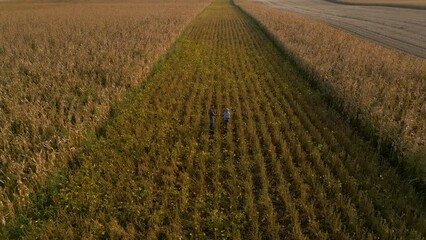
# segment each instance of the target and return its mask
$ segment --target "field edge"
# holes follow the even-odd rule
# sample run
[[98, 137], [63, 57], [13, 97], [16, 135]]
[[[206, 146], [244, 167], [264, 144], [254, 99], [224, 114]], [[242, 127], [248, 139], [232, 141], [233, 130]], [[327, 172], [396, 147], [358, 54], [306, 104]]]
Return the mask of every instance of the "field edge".
[[[373, 147], [377, 149], [384, 161], [396, 168], [401, 176], [421, 193], [426, 193], [426, 163], [421, 161], [426, 157], [426, 153], [420, 152], [412, 152], [405, 154], [399, 149], [395, 147], [391, 138], [382, 136], [379, 129], [375, 128], [372, 122], [361, 121], [343, 109], [345, 100], [338, 98], [336, 93], [332, 90], [331, 85], [325, 82], [319, 82], [320, 76], [315, 74], [313, 70], [303, 64], [299, 56], [294, 54], [282, 44], [278, 37], [272, 32], [259, 20], [246, 11], [233, 0], [230, 0], [232, 4], [245, 15], [254, 21], [265, 34], [274, 44], [280, 51], [283, 55], [287, 57], [292, 64], [309, 82], [311, 87], [320, 91], [323, 100], [329, 104], [329, 106], [339, 112], [343, 112], [351, 126], [359, 135], [364, 140], [371, 143]], [[426, 201], [426, 194], [421, 195]], [[337, 29], [338, 30], [350, 34], [343, 30]]]
[[[194, 19], [204, 12], [212, 3], [212, 0], [208, 0], [208, 3], [197, 13], [192, 17], [176, 37], [175, 40], [156, 61], [152, 66], [145, 78], [140, 83], [136, 88], [127, 90], [121, 100], [110, 106], [108, 116], [99, 124], [86, 131], [84, 135], [80, 136], [81, 140], [81, 144], [78, 148], [77, 152], [69, 159], [65, 165], [50, 172], [42, 184], [39, 184], [35, 190], [29, 194], [27, 202], [24, 206], [14, 210], [13, 214], [9, 217], [5, 216], [5, 222], [0, 222], [0, 238], [8, 233], [19, 233], [21, 230], [22, 221], [29, 222], [28, 214], [39, 214], [44, 216], [39, 209], [33, 206], [49, 208], [51, 197], [57, 190], [61, 188], [73, 171], [79, 168], [85, 155], [100, 139], [104, 137], [105, 127], [110, 126], [120, 114], [122, 110], [131, 105], [135, 97], [139, 94], [144, 91], [147, 85], [154, 80], [153, 77], [161, 68], [169, 57], [176, 51], [177, 46], [182, 43], [182, 38], [188, 30]], [[32, 212], [33, 209], [37, 211]], [[3, 239], [10, 239], [6, 237]]]

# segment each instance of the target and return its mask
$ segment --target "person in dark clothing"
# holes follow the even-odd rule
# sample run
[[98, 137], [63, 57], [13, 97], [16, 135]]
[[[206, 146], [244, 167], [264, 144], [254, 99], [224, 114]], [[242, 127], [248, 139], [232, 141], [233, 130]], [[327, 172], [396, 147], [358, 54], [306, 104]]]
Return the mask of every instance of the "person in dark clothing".
[[215, 106], [211, 105], [209, 111], [210, 127], [210, 132], [213, 133], [214, 131], [214, 120], [215, 114], [214, 107]]

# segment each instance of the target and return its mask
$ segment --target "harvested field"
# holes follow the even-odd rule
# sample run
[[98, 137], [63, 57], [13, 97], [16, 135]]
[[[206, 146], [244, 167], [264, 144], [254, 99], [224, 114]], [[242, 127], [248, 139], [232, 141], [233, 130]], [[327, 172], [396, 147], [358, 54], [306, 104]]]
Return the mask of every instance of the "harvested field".
[[13, 215], [15, 210], [24, 205], [29, 194], [39, 187], [46, 177], [67, 163], [79, 149], [84, 136], [94, 132], [94, 128], [108, 116], [110, 106], [122, 99], [126, 91], [133, 88], [141, 83], [153, 65], [175, 40], [185, 25], [209, 2], [185, 0], [186, 1], [144, 1], [137, 3], [10, 3], [0, 4], [0, 224]]
[[378, 43], [384, 46], [396, 49], [422, 58], [426, 58], [426, 10], [401, 8], [396, 8], [373, 6], [356, 6], [337, 4], [321, 0], [258, 0], [257, 2], [261, 2], [272, 7], [284, 9], [291, 12], [297, 13], [328, 24], [334, 27], [347, 31]]
[[400, 7], [407, 8], [415, 8], [413, 9], [420, 8], [426, 8], [426, 1], [424, 0], [326, 0], [332, 2], [349, 4], [358, 5], [380, 6]]
[[[353, 132], [340, 114], [327, 106], [321, 96], [281, 53], [255, 22], [226, 1], [217, 0], [190, 24], [166, 60], [141, 87], [138, 91], [116, 109], [112, 117], [68, 171], [54, 179], [34, 197], [31, 206], [16, 217], [2, 232], [7, 237], [33, 239], [71, 238], [140, 239], [362, 239], [423, 239], [426, 235], [425, 228], [426, 220], [424, 203], [410, 185], [402, 181], [393, 168], [381, 163], [376, 150]], [[208, 107], [212, 103], [217, 108], [216, 128], [214, 134], [209, 133]], [[231, 121], [226, 127], [219, 116], [225, 107], [231, 108]]]

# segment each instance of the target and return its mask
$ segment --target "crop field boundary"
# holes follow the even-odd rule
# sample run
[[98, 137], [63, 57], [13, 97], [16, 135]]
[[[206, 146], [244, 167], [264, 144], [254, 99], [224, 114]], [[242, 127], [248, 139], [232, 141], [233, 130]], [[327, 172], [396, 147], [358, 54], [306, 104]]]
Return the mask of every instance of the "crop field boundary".
[[[89, 238], [122, 239], [283, 239], [349, 239], [400, 238], [421, 239], [426, 233], [422, 227], [425, 222], [424, 205], [410, 185], [402, 182], [392, 167], [381, 163], [374, 148], [354, 133], [339, 113], [322, 100], [321, 93], [310, 87], [310, 83], [252, 18], [225, 0], [216, 0], [187, 26], [170, 51], [152, 72], [149, 79], [136, 91], [128, 94], [125, 100], [112, 110], [107, 122], [99, 128], [66, 176], [57, 176], [35, 196], [30, 207], [4, 230], [4, 236], [13, 239]], [[208, 107], [215, 104], [217, 116], [214, 131], [209, 131]], [[221, 110], [230, 107], [232, 119], [228, 124], [221, 121]]]
[[[237, 8], [240, 12], [253, 21], [271, 41], [274, 45], [280, 52], [283, 56], [289, 60], [294, 68], [307, 79], [308, 79], [311, 87], [318, 90], [322, 90], [323, 88], [319, 84], [317, 80], [319, 76], [315, 74], [300, 61], [298, 57], [290, 52], [280, 41], [264, 24], [247, 12], [242, 9], [238, 4], [236, 4], [234, 0], [231, 0], [232, 5]], [[324, 100], [334, 107], [338, 111], [342, 110], [341, 104], [336, 99], [331, 91], [326, 92], [322, 91], [321, 92]], [[354, 125], [357, 129], [360, 125]], [[325, 84], [324, 88], [327, 88]]]
[[64, 168], [74, 159], [86, 137], [90, 137], [108, 117], [112, 105], [116, 104], [123, 100], [130, 90], [136, 89], [143, 81], [159, 58], [167, 52], [188, 23], [211, 2], [207, 0], [169, 1], [154, 2], [142, 0], [140, 5], [126, 2], [82, 4], [57, 3], [53, 4], [11, 3], [1, 4], [0, 27], [3, 33], [0, 38], [0, 53], [1, 57], [0, 72], [1, 77], [0, 118], [0, 196], [0, 225], [4, 225], [20, 208], [25, 206], [30, 195], [42, 186], [44, 181], [58, 169]]
[[[413, 174], [415, 166], [408, 165], [409, 161], [404, 160], [407, 158], [399, 149], [395, 147], [391, 138], [386, 136], [381, 135], [380, 130], [375, 128], [373, 124], [365, 120], [360, 120], [346, 111], [344, 105], [344, 99], [336, 98], [337, 94], [329, 83], [323, 81], [321, 82], [318, 81], [321, 77], [304, 64], [299, 57], [289, 51], [283, 43], [260, 21], [247, 12], [232, 0], [231, 0], [232, 4], [243, 14], [252, 20], [273, 43], [278, 50], [291, 62], [293, 67], [298, 70], [300, 74], [304, 76], [309, 82], [311, 87], [320, 91], [322, 99], [338, 112], [343, 112], [346, 120], [354, 130], [356, 130], [360, 137], [373, 145], [381, 156], [383, 161], [390, 164], [397, 169], [400, 175], [403, 176], [406, 182], [412, 185], [421, 193], [426, 193], [426, 182], [419, 178], [420, 174]], [[423, 194], [424, 199], [426, 200], [426, 194]]]
[[[13, 239], [17, 239], [25, 233], [21, 227], [22, 223], [28, 224], [28, 218], [48, 219], [51, 215], [49, 213], [54, 195], [62, 188], [74, 171], [78, 171], [87, 153], [92, 150], [98, 141], [105, 137], [106, 127], [112, 125], [119, 115], [132, 104], [138, 94], [141, 94], [151, 82], [155, 80], [154, 77], [168, 59], [175, 53], [176, 49], [182, 43], [182, 39], [192, 23], [192, 20], [188, 25], [179, 35], [176, 40], [169, 48], [154, 64], [146, 78], [142, 83], [140, 83], [137, 89], [127, 91], [122, 101], [116, 103], [110, 107], [108, 117], [102, 123], [95, 127], [95, 130], [87, 133], [82, 138], [82, 143], [80, 147], [80, 151], [62, 168], [58, 169], [47, 177], [44, 184], [29, 196], [29, 204], [17, 211], [14, 217], [8, 220], [6, 226], [0, 228], [0, 237], [7, 234], [8, 238]], [[212, 3], [211, 3], [193, 18], [194, 19], [205, 11]], [[36, 211], [31, 211], [34, 209], [43, 209], [43, 213]]]
[[[206, 7], [193, 17], [187, 26], [183, 30], [176, 39], [176, 40], [154, 64], [143, 82], [135, 89], [127, 92], [123, 100], [110, 107], [110, 112], [108, 118], [101, 125], [97, 127], [96, 131], [91, 134], [91, 135], [95, 134], [97, 136], [95, 138], [88, 135], [88, 139], [91, 139], [90, 142], [96, 141], [97, 138], [102, 137], [104, 132], [104, 128], [109, 125], [112, 124], [117, 115], [119, 115], [121, 110], [127, 107], [134, 99], [137, 95], [145, 89], [148, 84], [152, 81], [154, 76], [161, 68], [170, 56], [175, 53], [177, 47], [182, 43], [182, 39], [192, 23], [194, 18], [196, 18], [209, 8], [212, 2], [206, 6]], [[90, 145], [89, 141], [87, 145]]]
[[[122, 109], [127, 109], [137, 95], [144, 91], [145, 87], [153, 81], [153, 77], [170, 56], [175, 52], [178, 45], [182, 43], [182, 38], [188, 30], [188, 26], [192, 24], [192, 21], [204, 12], [212, 3], [211, 2], [206, 6], [191, 19], [187, 25], [179, 34], [176, 39], [157, 60], [153, 65], [143, 81], [141, 81], [137, 88], [127, 90], [121, 100], [116, 102], [110, 106], [108, 115], [100, 124], [96, 125], [92, 131], [86, 131], [81, 138], [81, 145], [76, 147], [80, 150], [67, 161], [65, 166], [54, 170], [48, 174], [42, 185], [38, 185], [34, 192], [31, 193], [28, 198], [30, 204], [18, 209], [14, 212], [13, 217], [7, 217], [6, 226], [2, 227], [0, 222], [0, 237], [7, 231], [14, 233], [18, 236], [23, 234], [18, 223], [22, 223], [22, 219], [26, 219], [28, 212], [32, 213], [31, 208], [39, 208], [48, 209], [52, 201], [52, 197], [65, 183], [73, 171], [77, 171], [81, 166], [82, 161], [87, 153], [100, 139], [104, 137], [105, 131], [105, 127], [113, 124], [117, 116], [122, 113]], [[64, 4], [62, 3], [47, 3], [38, 3], [41, 5], [51, 5]], [[83, 3], [81, 4], [100, 4], [98, 3]], [[17, 3], [23, 5], [28, 3]], [[43, 218], [46, 216], [39, 216], [38, 217]]]

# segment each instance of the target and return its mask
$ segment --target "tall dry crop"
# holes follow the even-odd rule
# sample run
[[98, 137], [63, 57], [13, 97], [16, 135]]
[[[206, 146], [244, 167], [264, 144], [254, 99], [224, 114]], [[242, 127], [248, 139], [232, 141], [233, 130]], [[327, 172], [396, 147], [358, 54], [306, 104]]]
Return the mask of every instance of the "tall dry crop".
[[5, 222], [5, 217], [13, 215], [14, 209], [23, 205], [29, 195], [51, 172], [67, 163], [81, 145], [82, 137], [91, 132], [108, 114], [110, 106], [121, 99], [127, 90], [133, 88], [141, 83], [153, 65], [175, 40], [185, 25], [206, 5], [207, 1], [188, 0], [179, 2], [173, 1], [144, 1], [137, 3], [122, 3], [38, 4], [34, 3], [22, 4], [4, 3], [0, 5], [0, 223]]
[[413, 175], [413, 180], [425, 186], [426, 180], [426, 60], [413, 57], [378, 45], [318, 22], [277, 9], [254, 3], [250, 1], [238, 0], [237, 4], [245, 11], [256, 19], [277, 41], [314, 79], [325, 92], [338, 99], [337, 104], [341, 106], [349, 116], [362, 124], [361, 129], [369, 134], [374, 133], [378, 140], [379, 147], [387, 147], [387, 152], [402, 152], [404, 156], [400, 156], [409, 173]]
[[[104, 128], [104, 134], [93, 142], [79, 162], [79, 167], [63, 175], [61, 179], [48, 185], [14, 221], [0, 231], [0, 237], [15, 239], [61, 239], [65, 238], [114, 239], [414, 239], [424, 239], [426, 221], [425, 206], [421, 198], [408, 183], [404, 183], [392, 167], [382, 163], [374, 148], [360, 138], [336, 111], [332, 109], [321, 99], [320, 92], [311, 88], [308, 82], [283, 55], [255, 23], [225, 0], [216, 0], [191, 23], [174, 49], [143, 87], [123, 104], [122, 108]], [[208, 107], [212, 103], [217, 108], [216, 129], [212, 135], [209, 131]], [[219, 115], [225, 107], [231, 108], [231, 121], [226, 126]]]

